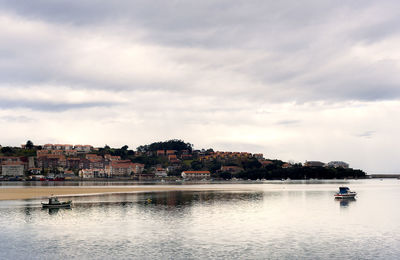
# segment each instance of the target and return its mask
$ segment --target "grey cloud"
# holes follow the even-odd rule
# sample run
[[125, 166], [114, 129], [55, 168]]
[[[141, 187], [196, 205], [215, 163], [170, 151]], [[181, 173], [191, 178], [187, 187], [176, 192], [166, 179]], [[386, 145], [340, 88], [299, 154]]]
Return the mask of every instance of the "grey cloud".
[[39, 101], [17, 100], [6, 100], [2, 99], [4, 100], [0, 100], [0, 109], [26, 108], [34, 110], [52, 112], [60, 112], [75, 109], [80, 109], [96, 107], [109, 107], [117, 105], [117, 103], [107, 102], [84, 102], [76, 103], [54, 102]]
[[28, 122], [32, 122], [33, 120], [31, 118], [24, 116], [0, 116], [0, 121], [9, 122], [24, 122], [24, 123]]
[[[172, 48], [178, 53], [181, 47], [214, 51], [208, 60], [203, 60], [202, 54], [193, 53], [184, 58], [171, 56], [177, 64], [193, 68], [193, 75], [175, 80], [159, 80], [156, 75], [143, 79], [116, 80], [108, 75], [87, 75], [85, 70], [75, 71], [69, 67], [69, 59], [81, 59], [69, 51], [70, 46], [64, 46], [61, 41], [32, 45], [30, 41], [16, 42], [4, 38], [0, 46], [0, 56], [5, 59], [0, 64], [0, 85], [15, 84], [43, 84], [66, 85], [72, 88], [126, 90], [156, 90], [214, 96], [224, 94], [228, 97], [239, 97], [270, 102], [330, 100], [377, 100], [398, 99], [400, 95], [398, 85], [400, 81], [396, 68], [398, 60], [366, 64], [349, 59], [332, 68], [337, 59], [345, 59], [347, 50], [361, 42], [368, 44], [399, 34], [399, 17], [395, 11], [388, 12], [388, 16], [376, 21], [369, 21], [368, 15], [379, 14], [386, 10], [396, 10], [397, 1], [383, 1], [378, 4], [374, 1], [357, 1], [345, 2], [308, 0], [301, 3], [290, 1], [169, 1], [111, 1], [101, 0], [96, 2], [85, 0], [77, 2], [40, 0], [32, 2], [0, 0], [0, 9], [34, 20], [40, 20], [59, 26], [65, 25], [77, 28], [100, 28], [109, 26], [122, 29], [127, 35], [135, 35], [137, 27], [144, 31], [143, 44], [149, 43]], [[214, 79], [215, 75], [228, 78], [235, 74], [247, 79], [233, 91], [232, 85]], [[218, 55], [228, 49], [244, 51], [242, 56], [230, 61], [223, 55]], [[257, 51], [258, 57], [247, 57], [246, 52]], [[216, 86], [202, 86], [211, 82]], [[205, 78], [211, 81], [204, 83]]]
[[277, 124], [280, 125], [285, 125], [290, 126], [297, 125], [303, 121], [299, 120], [280, 120], [282, 121], [278, 121]]
[[358, 137], [367, 138], [371, 138], [375, 135], [376, 131], [366, 131], [364, 132], [363, 132], [359, 134], [355, 135]]
[[213, 144], [213, 147], [216, 149], [224, 151], [256, 151], [263, 151], [265, 150], [265, 146], [252, 143], [236, 142], [231, 142], [227, 143], [223, 142], [221, 142]]
[[42, 19], [54, 23], [71, 24], [79, 26], [113, 23], [117, 24], [122, 23], [134, 25], [146, 28], [150, 34], [148, 37], [158, 42], [191, 46], [195, 45], [224, 47], [229, 46], [251, 46], [257, 45], [262, 46], [275, 42], [276, 38], [284, 38], [290, 36], [289, 34], [297, 33], [296, 29], [303, 29], [313, 25], [325, 23], [332, 16], [347, 9], [359, 12], [370, 5], [371, 1], [365, 1], [361, 4], [357, 1], [338, 3], [332, 0], [324, 1], [309, 0], [298, 3], [287, 0], [282, 1], [264, 0], [250, 1], [242, 0], [233, 2], [226, 0], [215, 1], [211, 0], [198, 1], [194, 0], [184, 1], [151, 1], [141, 0], [133, 1], [125, 0], [109, 1], [105, 0], [95, 1], [85, 0], [77, 2], [64, 0], [55, 2], [50, 0], [42, 0], [31, 2], [19, 0], [12, 1], [2, 0], [0, 4], [2, 8], [33, 19]]

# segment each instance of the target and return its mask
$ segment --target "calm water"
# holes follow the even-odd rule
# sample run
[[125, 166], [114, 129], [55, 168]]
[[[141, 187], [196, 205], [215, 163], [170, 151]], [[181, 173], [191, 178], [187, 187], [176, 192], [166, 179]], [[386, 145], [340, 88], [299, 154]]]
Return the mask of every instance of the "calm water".
[[[345, 183], [353, 190], [359, 192], [355, 201], [335, 201], [333, 195], [341, 183], [325, 182], [307, 184], [296, 182], [272, 182], [264, 184], [235, 184], [244, 191], [206, 192], [167, 192], [136, 194], [97, 196], [73, 198], [74, 204], [73, 209], [41, 210], [40, 200], [8, 201], [0, 201], [0, 259], [153, 259], [369, 259], [400, 259], [400, 180], [360, 180]], [[217, 184], [218, 187], [232, 187], [232, 184]]]

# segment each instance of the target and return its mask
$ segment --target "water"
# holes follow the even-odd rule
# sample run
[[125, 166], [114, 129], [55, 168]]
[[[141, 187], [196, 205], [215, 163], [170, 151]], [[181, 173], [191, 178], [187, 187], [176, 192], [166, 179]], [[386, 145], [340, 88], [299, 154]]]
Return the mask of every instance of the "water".
[[216, 259], [400, 259], [400, 211], [398, 200], [400, 196], [400, 180], [385, 180], [350, 181], [345, 184], [359, 193], [355, 201], [337, 201], [332, 198], [341, 182], [324, 181], [310, 184], [298, 182], [271, 182], [263, 184], [216, 184], [218, 188], [229, 187], [237, 187], [238, 191], [192, 192], [160, 192], [154, 193], [74, 197], [73, 209], [41, 210], [40, 200], [0, 201], [0, 259]]

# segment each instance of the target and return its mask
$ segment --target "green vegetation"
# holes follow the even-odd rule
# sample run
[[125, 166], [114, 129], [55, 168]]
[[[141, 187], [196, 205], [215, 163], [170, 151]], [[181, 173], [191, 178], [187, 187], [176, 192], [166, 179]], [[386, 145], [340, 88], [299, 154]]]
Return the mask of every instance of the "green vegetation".
[[161, 142], [157, 142], [147, 145], [142, 145], [138, 147], [137, 146], [137, 151], [140, 152], [150, 152], [160, 150], [174, 150], [178, 151], [187, 150], [191, 153], [193, 145], [189, 143], [185, 143], [184, 141], [177, 139], [173, 139], [167, 141]]
[[329, 179], [356, 178], [361, 178], [365, 177], [365, 173], [360, 170], [349, 169], [339, 168], [315, 167], [310, 167], [297, 166], [289, 168], [277, 168], [273, 169], [259, 168], [247, 170], [242, 172], [238, 174], [238, 178], [255, 180], [258, 179], [270, 179], [268, 180], [285, 179], [289, 178], [292, 179], [308, 179], [312, 178], [319, 179]]
[[0, 151], [1, 151], [0, 156], [14, 156], [23, 157], [36, 156], [36, 154], [37, 148], [28, 149], [24, 149], [16, 147], [3, 147]]

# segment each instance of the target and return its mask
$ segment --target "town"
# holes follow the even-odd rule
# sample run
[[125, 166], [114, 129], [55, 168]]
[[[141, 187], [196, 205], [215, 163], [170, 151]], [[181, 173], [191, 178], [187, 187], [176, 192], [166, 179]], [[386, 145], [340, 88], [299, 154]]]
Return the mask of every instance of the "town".
[[303, 164], [283, 161], [274, 159], [265, 159], [263, 154], [259, 153], [216, 151], [209, 149], [194, 150], [193, 145], [177, 139], [153, 143], [149, 145], [139, 146], [136, 150], [132, 150], [126, 145], [120, 148], [112, 148], [107, 145], [103, 147], [95, 147], [88, 145], [54, 144], [34, 145], [32, 141], [28, 141], [19, 147], [0, 146], [0, 180], [48, 180], [53, 181], [76, 180], [135, 180], [140, 181], [163, 180], [207, 180], [214, 179], [218, 180], [237, 179], [251, 180], [272, 179], [298, 179], [321, 178], [327, 179], [340, 178], [362, 178], [366, 176], [363, 171], [350, 169], [347, 163], [340, 161], [332, 161], [326, 164], [318, 161], [307, 161]]

